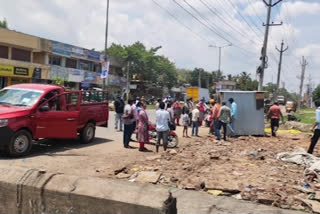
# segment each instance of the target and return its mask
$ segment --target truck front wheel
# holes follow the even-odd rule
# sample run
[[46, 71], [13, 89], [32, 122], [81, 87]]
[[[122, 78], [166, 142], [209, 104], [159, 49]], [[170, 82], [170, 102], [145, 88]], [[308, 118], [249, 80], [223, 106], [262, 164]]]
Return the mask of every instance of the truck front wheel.
[[89, 143], [93, 141], [95, 137], [95, 131], [96, 129], [95, 124], [91, 123], [88, 123], [85, 127], [80, 133], [80, 137], [81, 143], [85, 144]]
[[28, 131], [24, 130], [19, 130], [21, 131], [16, 132], [11, 138], [7, 148], [7, 152], [9, 156], [14, 157], [21, 157], [26, 155], [30, 152], [32, 145], [32, 137], [30, 133]]

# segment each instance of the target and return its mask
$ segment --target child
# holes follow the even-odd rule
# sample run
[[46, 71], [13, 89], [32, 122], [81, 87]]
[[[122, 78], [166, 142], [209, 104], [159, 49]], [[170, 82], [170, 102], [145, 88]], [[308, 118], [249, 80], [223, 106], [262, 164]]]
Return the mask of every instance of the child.
[[189, 115], [189, 111], [187, 109], [183, 108], [183, 112], [181, 113], [183, 113], [182, 120], [184, 128], [183, 131], [183, 137], [185, 137], [189, 138], [188, 133], [188, 128], [190, 121]]

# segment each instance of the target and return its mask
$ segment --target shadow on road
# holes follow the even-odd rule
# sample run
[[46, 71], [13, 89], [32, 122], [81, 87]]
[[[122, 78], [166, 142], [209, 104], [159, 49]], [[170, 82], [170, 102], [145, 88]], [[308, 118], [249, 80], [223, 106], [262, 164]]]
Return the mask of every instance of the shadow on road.
[[[54, 157], [55, 156], [85, 156], [87, 155], [69, 154], [58, 154], [56, 153], [62, 152], [73, 149], [81, 149], [81, 148], [94, 146], [100, 144], [113, 142], [113, 140], [102, 138], [98, 138], [96, 137], [94, 141], [92, 143], [86, 144], [81, 144], [79, 140], [73, 140], [68, 139], [62, 140], [41, 140], [37, 142], [34, 142], [32, 149], [29, 155], [28, 155], [24, 158], [29, 158], [41, 155], [45, 155]], [[0, 152], [0, 160], [13, 159], [13, 158], [8, 157], [4, 152]]]

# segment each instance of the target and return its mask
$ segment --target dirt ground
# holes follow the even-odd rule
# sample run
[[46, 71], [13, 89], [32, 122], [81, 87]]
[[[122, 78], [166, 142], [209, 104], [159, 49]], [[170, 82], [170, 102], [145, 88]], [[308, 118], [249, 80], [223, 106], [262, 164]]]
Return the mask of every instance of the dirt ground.
[[[303, 177], [304, 167], [293, 164], [280, 161], [275, 158], [277, 154], [283, 152], [291, 152], [296, 150], [300, 147], [307, 149], [310, 141], [310, 134], [280, 134], [279, 137], [247, 137], [233, 138], [226, 141], [217, 141], [211, 136], [207, 136], [207, 129], [201, 129], [202, 138], [180, 138], [181, 143], [179, 148], [159, 155], [153, 155], [131, 164], [125, 165], [111, 177], [134, 181], [139, 178], [139, 174], [152, 171], [154, 176], [159, 176], [158, 184], [176, 187], [184, 189], [204, 191], [216, 195], [222, 195], [234, 197], [240, 200], [247, 200], [288, 209], [305, 210], [309, 210], [297, 197], [306, 199], [310, 196], [295, 188], [302, 187], [307, 184]], [[319, 149], [315, 151], [315, 155], [320, 156]], [[311, 184], [313, 188], [316, 183]]]
[[[227, 195], [242, 200], [248, 200], [284, 208], [310, 210], [296, 198], [308, 198], [311, 194], [303, 193], [294, 187], [304, 187], [305, 183], [303, 175], [304, 167], [276, 160], [276, 155], [281, 152], [291, 152], [300, 147], [307, 149], [310, 141], [310, 134], [296, 134], [280, 133], [278, 138], [264, 137], [242, 137], [219, 142], [214, 140], [214, 136], [208, 136], [208, 128], [200, 128], [201, 138], [181, 138], [182, 130], [179, 126], [177, 131], [180, 140], [179, 147], [164, 153], [161, 149], [159, 154], [155, 153], [155, 148], [152, 144], [147, 146], [150, 152], [142, 153], [137, 150], [138, 143], [131, 143], [136, 149], [124, 149], [122, 143], [122, 132], [116, 132], [112, 126], [108, 128], [97, 128], [97, 139], [91, 144], [83, 145], [76, 141], [65, 140], [57, 142], [45, 141], [34, 146], [31, 155], [25, 158], [11, 159], [0, 155], [0, 163], [9, 166], [16, 166], [41, 169], [46, 171], [63, 173], [72, 175], [129, 180], [133, 182], [146, 182], [192, 190], [204, 191], [216, 195]], [[310, 189], [318, 191], [317, 187], [320, 187], [317, 183], [313, 182]], [[317, 144], [314, 155], [320, 156], [320, 146]]]

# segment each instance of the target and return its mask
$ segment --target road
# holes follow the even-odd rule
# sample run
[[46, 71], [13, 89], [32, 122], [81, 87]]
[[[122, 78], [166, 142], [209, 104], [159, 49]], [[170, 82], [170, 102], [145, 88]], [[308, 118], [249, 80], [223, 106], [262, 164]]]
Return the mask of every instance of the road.
[[[77, 140], [44, 141], [34, 145], [32, 149], [31, 155], [25, 158], [15, 159], [7, 158], [3, 155], [0, 156], [0, 164], [3, 164], [11, 166], [18, 166], [42, 169], [47, 171], [86, 176], [110, 177], [114, 170], [127, 164], [144, 158], [149, 155], [155, 155], [152, 153], [142, 153], [137, 151], [138, 145], [137, 143], [130, 143], [137, 149], [124, 149], [122, 143], [123, 133], [115, 131], [114, 126], [114, 112], [110, 112], [109, 128], [102, 128], [98, 127], [96, 131], [96, 138], [93, 143], [85, 145], [80, 144]], [[155, 122], [155, 110], [148, 110], [150, 121]], [[154, 145], [147, 145], [148, 149], [155, 151]]]

